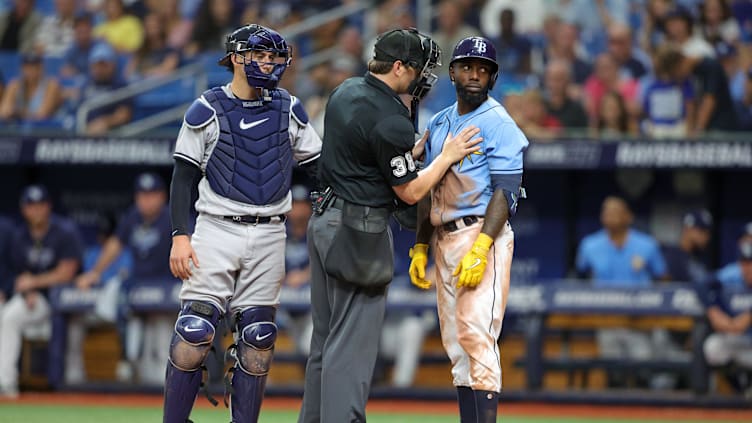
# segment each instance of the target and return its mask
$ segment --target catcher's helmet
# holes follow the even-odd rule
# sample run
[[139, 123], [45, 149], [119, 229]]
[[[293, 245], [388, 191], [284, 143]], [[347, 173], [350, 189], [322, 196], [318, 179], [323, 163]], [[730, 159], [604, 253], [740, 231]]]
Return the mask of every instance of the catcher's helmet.
[[219, 61], [219, 65], [229, 65], [231, 55], [248, 51], [270, 51], [278, 55], [273, 63], [274, 67], [271, 73], [264, 73], [255, 61], [248, 61], [245, 65], [245, 72], [249, 85], [260, 88], [271, 89], [276, 88], [284, 72], [291, 62], [292, 58], [292, 49], [278, 32], [258, 24], [250, 24], [237, 29], [227, 36], [225, 46], [227, 54]]
[[499, 67], [496, 57], [496, 50], [492, 42], [483, 37], [476, 36], [465, 38], [458, 42], [454, 49], [449, 65], [450, 68], [455, 61], [472, 58], [482, 59], [490, 63], [493, 68], [489, 84], [489, 90], [493, 88], [495, 82], [498, 77]]

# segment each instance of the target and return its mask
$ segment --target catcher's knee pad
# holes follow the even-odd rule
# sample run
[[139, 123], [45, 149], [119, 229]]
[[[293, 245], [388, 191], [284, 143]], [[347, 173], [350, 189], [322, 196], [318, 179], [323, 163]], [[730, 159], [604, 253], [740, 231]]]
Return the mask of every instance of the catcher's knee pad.
[[277, 327], [274, 321], [276, 310], [273, 306], [257, 306], [247, 308], [239, 312], [237, 319], [237, 332], [238, 336], [237, 349], [237, 362], [241, 370], [251, 375], [258, 376], [263, 376], [268, 373], [273, 355], [273, 349], [277, 334]]
[[186, 303], [183, 307], [175, 324], [175, 329], [170, 346], [169, 361], [177, 368], [187, 372], [198, 370], [203, 363], [211, 348], [216, 331], [216, 327], [221, 317], [220, 311], [214, 306], [208, 303], [195, 301]]

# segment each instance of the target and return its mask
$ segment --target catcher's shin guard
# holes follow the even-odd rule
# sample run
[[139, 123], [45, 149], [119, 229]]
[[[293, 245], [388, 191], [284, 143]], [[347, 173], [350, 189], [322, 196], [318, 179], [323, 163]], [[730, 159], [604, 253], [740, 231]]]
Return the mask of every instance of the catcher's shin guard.
[[263, 398], [267, 376], [271, 364], [273, 349], [277, 334], [277, 328], [274, 322], [276, 308], [269, 306], [259, 306], [245, 309], [238, 313], [237, 320], [237, 342], [236, 363], [232, 378], [232, 388], [230, 405], [233, 423], [257, 423]]
[[163, 418], [163, 423], [185, 423], [188, 419], [202, 382], [202, 365], [211, 348], [212, 343], [221, 314], [217, 308], [210, 304], [199, 302], [188, 302], [183, 307], [175, 325], [175, 330], [170, 347], [169, 360], [167, 366], [165, 382]]

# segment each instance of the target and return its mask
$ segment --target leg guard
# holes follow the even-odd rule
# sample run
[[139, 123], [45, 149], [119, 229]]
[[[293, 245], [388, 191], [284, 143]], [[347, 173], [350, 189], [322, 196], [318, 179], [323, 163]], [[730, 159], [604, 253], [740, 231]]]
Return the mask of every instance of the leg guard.
[[237, 316], [237, 341], [236, 362], [232, 380], [232, 391], [230, 403], [233, 423], [257, 423], [261, 405], [264, 394], [265, 385], [273, 354], [273, 349], [277, 334], [277, 327], [274, 321], [276, 309], [270, 306], [257, 306], [242, 310]]
[[219, 310], [212, 305], [200, 302], [188, 302], [183, 307], [175, 325], [175, 332], [172, 338], [167, 366], [164, 394], [165, 398], [163, 416], [163, 423], [185, 423], [189, 416], [201, 383], [202, 376], [201, 367], [211, 348], [217, 325], [221, 317]]
[[457, 392], [461, 423], [477, 423], [477, 415], [474, 392], [470, 387], [464, 386], [457, 386]]
[[494, 423], [497, 421], [498, 397], [498, 392], [477, 390], [473, 392], [475, 396], [475, 400], [477, 412], [477, 423]]

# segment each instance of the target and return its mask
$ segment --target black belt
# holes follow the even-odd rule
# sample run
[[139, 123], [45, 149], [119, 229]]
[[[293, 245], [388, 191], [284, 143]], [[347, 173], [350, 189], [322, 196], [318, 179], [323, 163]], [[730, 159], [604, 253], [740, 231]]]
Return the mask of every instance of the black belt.
[[[258, 225], [256, 224], [279, 223], [284, 223], [286, 220], [286, 216], [282, 214], [278, 215], [272, 216], [255, 216], [251, 215], [231, 216], [223, 216], [224, 219], [232, 221], [236, 223], [240, 223]], [[278, 219], [278, 221], [274, 221], [274, 219]]]
[[448, 222], [442, 225], [443, 229], [448, 232], [452, 232], [459, 229], [457, 221], [461, 220], [465, 226], [469, 226], [479, 221], [480, 217], [472, 215], [474, 216], [466, 216], [457, 219], [453, 221]]
[[341, 210], [344, 208], [345, 201], [343, 198], [339, 197], [335, 197], [331, 202], [329, 206], [333, 208], [335, 208]]

